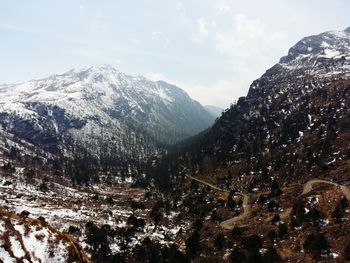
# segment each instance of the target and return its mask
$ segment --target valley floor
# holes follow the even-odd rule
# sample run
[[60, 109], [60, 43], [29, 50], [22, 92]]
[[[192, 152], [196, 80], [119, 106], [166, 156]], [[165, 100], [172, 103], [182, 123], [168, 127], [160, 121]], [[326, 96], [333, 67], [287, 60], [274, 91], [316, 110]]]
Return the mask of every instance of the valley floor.
[[[93, 243], [89, 241], [88, 225], [92, 223], [99, 227], [107, 226], [118, 231], [108, 242], [109, 253], [113, 254], [126, 253], [144, 244], [145, 239], [149, 238], [166, 246], [174, 244], [184, 253], [188, 253], [189, 240], [196, 231], [196, 216], [192, 216], [186, 205], [186, 198], [196, 197], [200, 192], [206, 193], [206, 199], [198, 199], [198, 203], [191, 203], [194, 210], [196, 205], [214, 207], [215, 215], [204, 217], [200, 228], [198, 244], [202, 251], [193, 258], [193, 262], [217, 262], [216, 258], [221, 258], [226, 262], [237, 262], [232, 259], [232, 254], [244, 244], [244, 240], [256, 235], [261, 239], [260, 254], [269, 253], [272, 246], [284, 262], [316, 262], [311, 252], [305, 250], [305, 241], [310, 234], [321, 232], [327, 236], [329, 248], [319, 260], [338, 262], [344, 262], [344, 246], [347, 245], [350, 226], [350, 212], [347, 207], [340, 219], [336, 220], [333, 214], [343, 198], [350, 199], [349, 186], [337, 183], [330, 180], [313, 178], [305, 182], [292, 182], [281, 187], [281, 193], [269, 198], [270, 192], [264, 188], [250, 191], [229, 193], [227, 189], [215, 184], [210, 176], [195, 177], [186, 175], [185, 190], [194, 181], [198, 183], [194, 191], [185, 191], [177, 208], [165, 210], [161, 209], [159, 220], [155, 220], [154, 213], [157, 202], [166, 198], [143, 189], [133, 187], [127, 181], [113, 186], [107, 186], [73, 187], [57, 182], [48, 183], [44, 189], [19, 179], [19, 173], [13, 176], [3, 176], [0, 185], [1, 207], [7, 213], [16, 213], [15, 218], [43, 219], [55, 229], [69, 235], [77, 241], [87, 255], [93, 256]], [[233, 209], [225, 203], [230, 197], [236, 205]], [[6, 250], [0, 257], [4, 262]], [[217, 243], [218, 237], [222, 238], [222, 244]], [[238, 178], [243, 185], [245, 178]], [[123, 231], [130, 231], [127, 237]], [[15, 234], [9, 234], [15, 238]]]
[[[72, 235], [82, 247], [83, 251], [88, 255], [92, 254], [93, 245], [88, 241], [87, 226], [92, 223], [98, 227], [107, 226], [112, 229], [122, 231], [133, 228], [135, 230], [129, 232], [128, 237], [118, 235], [109, 241], [110, 254], [131, 250], [142, 243], [145, 238], [147, 237], [164, 245], [170, 245], [177, 240], [178, 233], [188, 228], [188, 225], [175, 221], [176, 212], [170, 212], [164, 215], [162, 219], [162, 224], [157, 225], [149, 215], [154, 201], [152, 196], [145, 198], [145, 189], [131, 187], [131, 183], [123, 182], [114, 186], [101, 185], [92, 187], [72, 187], [55, 182], [48, 183], [45, 189], [40, 189], [40, 186], [25, 182], [16, 176], [3, 176], [0, 182], [0, 206], [12, 213], [19, 215], [23, 215], [33, 219], [43, 218], [47, 222], [54, 228], [65, 233]], [[134, 228], [135, 218], [141, 220], [140, 227]], [[6, 257], [0, 255], [0, 260], [6, 261]]]

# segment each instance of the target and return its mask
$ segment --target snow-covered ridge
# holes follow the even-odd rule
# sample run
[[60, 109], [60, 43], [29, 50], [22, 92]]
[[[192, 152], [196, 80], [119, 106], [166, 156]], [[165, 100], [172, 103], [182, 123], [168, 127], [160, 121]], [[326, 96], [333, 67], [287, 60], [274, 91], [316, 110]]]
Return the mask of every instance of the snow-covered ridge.
[[[292, 70], [296, 70], [302, 68], [307, 69], [312, 73], [318, 73], [323, 74], [328, 72], [326, 71], [333, 71], [333, 73], [340, 73], [347, 70], [350, 70], [350, 28], [343, 31], [330, 31], [304, 38], [291, 48], [290, 48], [287, 56], [282, 57], [279, 63], [282, 67]], [[325, 63], [329, 63], [329, 65], [325, 65]]]
[[[115, 130], [125, 130], [125, 126], [131, 127], [150, 132], [157, 130], [167, 131], [159, 141], [165, 142], [169, 134], [177, 134], [175, 141], [195, 134], [212, 124], [212, 118], [199, 103], [193, 100], [180, 88], [162, 81], [153, 82], [141, 76], [130, 76], [120, 72], [110, 65], [99, 65], [81, 69], [73, 69], [63, 74], [55, 75], [44, 79], [34, 80], [25, 83], [0, 85], [0, 112], [15, 115], [26, 120], [32, 120], [40, 126], [40, 113], [36, 107], [40, 104], [40, 109], [47, 107], [45, 115], [49, 117], [54, 115], [51, 108], [55, 107], [63, 110], [65, 115], [72, 119], [78, 119], [87, 123], [83, 129], [92, 130], [105, 127]], [[59, 133], [62, 129], [55, 118], [49, 118], [53, 128]], [[176, 131], [169, 131], [176, 128]]]
[[[121, 73], [111, 66], [107, 65], [102, 65], [80, 70], [74, 69], [60, 75], [54, 75], [46, 79], [32, 80], [26, 83], [11, 85], [4, 85], [0, 86], [1, 93], [0, 104], [3, 110], [16, 110], [15, 104], [29, 102], [53, 102], [59, 106], [64, 107], [71, 114], [82, 117], [94, 115], [95, 111], [87, 110], [80, 113], [78, 109], [72, 108], [68, 108], [67, 102], [73, 100], [81, 102], [88, 101], [105, 110], [114, 108], [117, 100], [122, 98], [134, 111], [145, 111], [140, 106], [136, 98], [141, 96], [145, 99], [153, 98], [161, 100], [165, 103], [173, 102], [174, 98], [174, 93], [181, 93], [181, 90], [169, 85], [161, 85], [157, 82], [151, 82], [144, 78], [129, 76]], [[183, 91], [181, 95], [186, 96]], [[84, 105], [90, 108], [89, 105]]]
[[[326, 80], [344, 78], [350, 77], [350, 27], [343, 31], [330, 31], [319, 34], [306, 37], [301, 40], [288, 50], [288, 54], [281, 58], [279, 62], [265, 72], [260, 78], [255, 80], [251, 85], [249, 90], [248, 97], [252, 97], [257, 96], [257, 93], [263, 92], [267, 88], [273, 93], [275, 89], [276, 84], [283, 84], [285, 89], [289, 89], [292, 84], [305, 78], [309, 79]], [[268, 85], [274, 83], [275, 85]]]

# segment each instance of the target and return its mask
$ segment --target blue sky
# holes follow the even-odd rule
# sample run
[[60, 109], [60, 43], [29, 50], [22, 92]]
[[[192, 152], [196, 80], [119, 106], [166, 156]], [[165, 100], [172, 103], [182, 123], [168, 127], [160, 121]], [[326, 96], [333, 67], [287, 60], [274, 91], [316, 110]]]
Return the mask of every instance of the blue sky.
[[98, 64], [111, 64], [126, 74], [144, 75], [153, 80], [163, 79], [173, 83], [186, 90], [190, 96], [204, 104], [211, 104], [225, 108], [237, 98], [247, 93], [250, 83], [287, 53], [289, 47], [305, 36], [329, 30], [342, 30], [350, 25], [350, 1], [346, 0], [263, 0], [249, 0], [243, 1], [225, 0], [80, 0], [0, 0], [0, 83], [11, 82], [22, 82], [30, 79], [43, 77], [77, 68]]

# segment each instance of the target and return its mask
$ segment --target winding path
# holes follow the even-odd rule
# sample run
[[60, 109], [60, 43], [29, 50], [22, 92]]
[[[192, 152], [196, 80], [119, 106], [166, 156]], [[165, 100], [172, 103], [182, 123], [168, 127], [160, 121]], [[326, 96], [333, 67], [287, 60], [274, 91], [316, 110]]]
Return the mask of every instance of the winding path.
[[[223, 228], [228, 230], [233, 229], [236, 223], [237, 222], [242, 220], [246, 218], [250, 215], [249, 196], [247, 194], [241, 193], [237, 193], [237, 195], [241, 195], [243, 198], [243, 202], [242, 206], [243, 208], [243, 212], [239, 215], [227, 220], [221, 222], [220, 225]], [[214, 185], [194, 177], [187, 175], [185, 175], [186, 177], [196, 181], [202, 184], [210, 187], [213, 189], [223, 192], [229, 192], [229, 191], [218, 187]]]
[[324, 180], [320, 179], [312, 179], [305, 183], [303, 187], [303, 191], [301, 195], [304, 195], [308, 193], [312, 190], [314, 185], [317, 184], [323, 183], [324, 184], [329, 184], [338, 187], [346, 197], [346, 198], [350, 200], [350, 192], [349, 188], [343, 185], [338, 184], [331, 181]]
[[221, 188], [209, 183], [194, 177], [187, 175], [184, 176], [188, 178], [189, 178], [202, 184], [210, 187], [213, 189], [223, 192], [230, 192], [226, 190]]
[[[242, 221], [250, 215], [251, 207], [249, 204], [249, 195], [242, 193], [237, 194], [243, 196], [243, 212], [239, 215], [227, 220], [221, 222], [220, 225], [223, 228], [227, 230], [232, 230], [238, 221]], [[308, 181], [303, 185], [303, 190], [299, 197], [307, 194], [312, 191], [315, 184], [329, 184], [338, 187], [346, 197], [350, 201], [350, 191], [347, 186], [338, 184], [334, 182], [320, 179], [312, 179]], [[213, 189], [223, 192], [230, 192], [226, 190], [204, 181], [188, 175], [185, 175], [186, 177], [196, 181], [202, 184], [210, 187]], [[284, 213], [283, 217], [287, 217], [291, 213], [292, 209], [288, 208]]]
[[248, 203], [249, 203], [249, 196], [245, 194], [239, 194], [243, 196], [243, 213], [242, 213], [239, 215], [227, 220], [221, 222], [220, 225], [223, 228], [229, 230], [233, 229], [236, 224], [236, 222], [240, 221], [246, 218], [250, 215], [250, 207]]

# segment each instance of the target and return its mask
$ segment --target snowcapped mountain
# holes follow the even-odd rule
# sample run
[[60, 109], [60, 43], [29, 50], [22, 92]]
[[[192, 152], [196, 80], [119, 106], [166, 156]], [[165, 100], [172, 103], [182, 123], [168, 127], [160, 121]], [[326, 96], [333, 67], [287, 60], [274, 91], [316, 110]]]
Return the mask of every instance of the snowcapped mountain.
[[[4, 85], [0, 87], [1, 96], [0, 103], [0, 112], [13, 113], [24, 119], [35, 119], [44, 112], [49, 118], [60, 109], [64, 111], [64, 115], [80, 123], [69, 128], [92, 130], [98, 127], [113, 127], [113, 130], [121, 130], [126, 125], [136, 130], [142, 130], [164, 143], [173, 143], [192, 135], [206, 128], [212, 123], [213, 119], [198, 102], [194, 101], [181, 89], [162, 81], [152, 82], [141, 76], [136, 77], [125, 75], [109, 65], [102, 65], [80, 70], [73, 70], [61, 75], [56, 75], [40, 80], [33, 80], [27, 83], [16, 85]], [[51, 118], [51, 125], [54, 131], [61, 132], [63, 128], [55, 118]]]
[[7, 149], [11, 146], [18, 148], [24, 148], [28, 153], [43, 150], [45, 156], [49, 153], [56, 155], [69, 155], [75, 145], [83, 148], [100, 156], [104, 154], [115, 157], [123, 158], [125, 162], [132, 160], [146, 160], [151, 156], [158, 155], [162, 149], [161, 144], [171, 144], [204, 130], [213, 122], [214, 118], [197, 102], [193, 100], [181, 89], [162, 81], [152, 82], [141, 76], [129, 76], [108, 65], [101, 65], [78, 70], [72, 70], [66, 73], [39, 80], [32, 80], [26, 83], [18, 84], [8, 84], [0, 86], [0, 135], [4, 138], [2, 147]]
[[344, 70], [344, 64], [347, 68], [349, 67], [350, 35], [350, 30], [349, 28], [343, 31], [331, 31], [312, 36], [306, 37], [300, 41], [290, 49], [287, 56], [281, 58], [280, 65], [288, 68], [293, 67], [298, 68], [321, 68], [325, 70], [317, 73], [322, 73], [331, 72], [335, 74], [343, 71], [335, 71], [328, 67], [326, 67], [327, 62], [329, 62], [330, 66], [334, 65], [342, 66], [342, 70]]
[[267, 81], [278, 81], [290, 76], [301, 78], [307, 76], [312, 76], [316, 75], [320, 78], [329, 76], [349, 73], [350, 69], [350, 27], [343, 31], [329, 31], [316, 35], [305, 37], [289, 49], [288, 54], [280, 59], [279, 63], [278, 63], [266, 72], [260, 79]]

